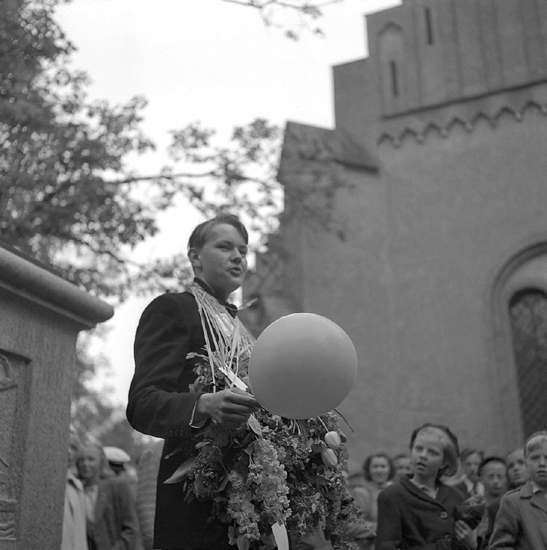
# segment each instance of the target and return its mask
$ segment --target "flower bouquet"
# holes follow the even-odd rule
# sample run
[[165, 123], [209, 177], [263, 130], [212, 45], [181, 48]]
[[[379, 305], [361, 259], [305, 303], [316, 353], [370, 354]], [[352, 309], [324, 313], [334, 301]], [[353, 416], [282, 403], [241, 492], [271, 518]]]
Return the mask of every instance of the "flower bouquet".
[[[362, 522], [362, 518], [346, 488], [344, 472], [347, 468], [348, 454], [344, 444], [346, 439], [339, 427], [339, 413], [333, 412], [307, 420], [286, 419], [260, 408], [246, 424], [236, 429], [226, 429], [212, 421], [195, 435], [194, 455], [179, 467], [168, 483], [180, 482], [186, 484], [187, 498], [210, 499], [214, 502], [213, 516], [226, 524], [230, 540], [240, 550], [268, 550], [285, 547], [297, 548], [318, 533], [330, 541], [334, 549], [358, 549], [359, 545], [347, 532], [348, 525]], [[228, 388], [233, 382], [233, 377], [224, 376], [226, 369], [222, 363], [225, 358], [209, 354], [205, 355], [190, 354], [194, 362], [196, 378], [190, 391], [207, 391]], [[236, 372], [239, 381], [247, 383], [247, 361], [238, 361]]]
[[471, 529], [475, 529], [479, 524], [483, 517], [485, 509], [485, 502], [484, 498], [478, 495], [473, 495], [455, 508], [454, 513], [456, 520], [463, 520]]

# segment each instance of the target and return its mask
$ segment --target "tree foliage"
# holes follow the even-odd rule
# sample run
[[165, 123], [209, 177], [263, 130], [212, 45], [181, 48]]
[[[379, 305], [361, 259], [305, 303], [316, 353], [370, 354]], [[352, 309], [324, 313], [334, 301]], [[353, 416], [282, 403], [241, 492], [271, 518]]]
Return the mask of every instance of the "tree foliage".
[[310, 31], [319, 35], [323, 34], [321, 29], [317, 24], [318, 19], [323, 15], [323, 9], [329, 5], [341, 2], [343, 0], [232, 0], [223, 0], [223, 1], [241, 6], [254, 8], [259, 12], [264, 24], [271, 25], [282, 28], [288, 38], [297, 39], [302, 31]]
[[267, 223], [259, 228], [264, 232], [270, 230], [276, 203], [274, 166], [281, 130], [262, 120], [235, 129], [231, 143], [224, 146], [213, 145], [214, 133], [193, 123], [181, 130], [173, 131], [172, 162], [157, 175], [141, 176], [132, 171], [127, 160], [130, 154], [147, 152], [155, 146], [139, 129], [146, 100], [136, 97], [121, 105], [111, 105], [105, 101], [89, 101], [86, 94], [88, 78], [84, 73], [69, 70], [68, 62], [72, 47], [52, 17], [56, 1], [11, 0], [1, 22], [3, 48], [0, 54], [0, 73], [4, 75], [0, 96], [0, 133], [2, 140], [0, 151], [0, 231], [3, 239], [38, 259], [55, 265], [69, 280], [98, 295], [124, 298], [128, 292], [162, 291], [171, 288], [190, 275], [186, 261], [181, 254], [142, 265], [132, 261], [130, 253], [136, 246], [158, 233], [158, 214], [172, 207], [181, 195], [207, 215], [224, 208], [236, 207], [254, 221], [260, 211]]
[[[84, 72], [72, 70], [69, 61], [74, 48], [54, 19], [55, 6], [62, 0], [0, 0], [1, 15], [0, 20], [0, 238], [24, 252], [51, 265], [80, 287], [100, 296], [122, 300], [130, 294], [157, 292], [175, 288], [192, 275], [183, 253], [145, 263], [134, 262], [131, 254], [137, 246], [158, 233], [158, 215], [174, 206], [182, 197], [207, 217], [223, 209], [236, 210], [259, 238], [255, 241], [258, 247], [276, 227], [277, 215], [281, 208], [281, 192], [275, 178], [281, 139], [281, 129], [261, 119], [235, 129], [229, 143], [219, 144], [214, 131], [194, 122], [172, 133], [169, 164], [157, 174], [141, 175], [132, 170], [129, 159], [136, 154], [144, 154], [154, 149], [154, 145], [140, 128], [147, 100], [137, 96], [122, 104], [112, 105], [106, 101], [91, 101], [86, 93], [90, 80]], [[74, 415], [83, 433], [102, 425], [116, 430], [124, 428], [113, 415], [115, 407], [89, 385], [98, 369], [97, 359], [90, 359], [82, 348], [79, 355], [73, 398]], [[279, 24], [273, 19], [277, 9], [293, 11], [308, 21], [315, 21], [321, 14], [322, 3], [299, 1], [223, 0], [258, 9], [266, 24]], [[289, 36], [296, 37], [295, 30], [287, 29]]]
[[0, 97], [0, 132], [2, 144], [0, 151], [0, 231], [5, 240], [40, 260], [54, 264], [78, 285], [104, 295], [119, 293], [127, 272], [124, 253], [157, 231], [154, 207], [135, 197], [130, 186], [117, 184], [111, 175], [130, 173], [125, 160], [130, 153], [147, 151], [153, 146], [140, 129], [141, 113], [146, 101], [135, 97], [123, 105], [111, 106], [105, 101], [88, 102], [86, 95], [87, 76], [83, 73], [69, 70], [67, 60], [73, 48], [53, 19], [54, 1], [10, 0], [1, 20], [3, 49], [0, 55], [0, 72], [3, 76]]

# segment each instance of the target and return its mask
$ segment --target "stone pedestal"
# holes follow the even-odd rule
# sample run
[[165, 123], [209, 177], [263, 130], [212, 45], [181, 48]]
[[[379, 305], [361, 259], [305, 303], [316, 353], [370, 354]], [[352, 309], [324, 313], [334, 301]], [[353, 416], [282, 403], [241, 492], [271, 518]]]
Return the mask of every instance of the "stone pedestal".
[[110, 318], [113, 314], [112, 307], [80, 290], [45, 267], [9, 249], [0, 246], [0, 550], [56, 550], [60, 549], [70, 414], [71, 389], [74, 373], [75, 346], [78, 333]]

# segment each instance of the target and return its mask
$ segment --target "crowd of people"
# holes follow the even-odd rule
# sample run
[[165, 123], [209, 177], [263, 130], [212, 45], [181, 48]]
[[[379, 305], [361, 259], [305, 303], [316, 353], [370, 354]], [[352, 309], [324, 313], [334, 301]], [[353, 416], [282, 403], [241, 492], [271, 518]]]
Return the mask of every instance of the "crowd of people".
[[[139, 458], [137, 485], [108, 468], [104, 449], [96, 442], [80, 446], [72, 438], [66, 492], [63, 550], [219, 550], [259, 548], [290, 550], [353, 548], [384, 550], [462, 550], [547, 549], [547, 432], [536, 434], [506, 457], [486, 456], [477, 448], [460, 451], [457, 436], [446, 426], [427, 423], [410, 433], [410, 452], [392, 457], [382, 451], [366, 458], [362, 472], [343, 477], [337, 464], [343, 441], [330, 419], [287, 421], [264, 413], [241, 378], [255, 342], [237, 317], [237, 308], [227, 300], [242, 285], [247, 269], [248, 233], [236, 216], [221, 214], [195, 227], [188, 244], [188, 256], [196, 278], [184, 292], [163, 294], [151, 302], [141, 316], [135, 339], [135, 373], [130, 387], [127, 414], [129, 422], [138, 431], [161, 439]], [[224, 470], [218, 451], [245, 457], [246, 472]], [[268, 503], [257, 517], [252, 491], [240, 490], [249, 478], [256, 479], [253, 486]], [[301, 485], [309, 483], [304, 506], [301, 502], [296, 515], [291, 507], [302, 494]], [[343, 521], [312, 512], [320, 509], [334, 511]], [[290, 477], [281, 463], [288, 455], [293, 466]], [[185, 475], [190, 471], [197, 471], [191, 491]], [[270, 533], [259, 532], [259, 522], [264, 520]], [[222, 493], [228, 487], [233, 491], [231, 501]], [[310, 446], [311, 433], [320, 435]], [[225, 444], [236, 441], [237, 449]], [[316, 452], [317, 462], [309, 459]]]
[[[373, 550], [419, 549], [424, 550], [486, 550], [547, 548], [547, 432], [536, 433], [528, 439], [524, 447], [515, 449], [505, 456], [486, 455], [478, 448], [466, 448], [459, 451], [457, 438], [447, 427], [434, 424], [425, 424], [411, 433], [409, 453], [392, 457], [381, 451], [365, 458], [362, 470], [347, 476], [347, 487], [373, 536], [362, 538], [359, 542], [360, 549]], [[157, 477], [164, 441], [153, 442], [139, 457], [135, 474], [128, 470], [129, 456], [120, 449], [102, 446], [96, 441], [82, 443], [75, 432], [71, 432], [68, 459], [62, 550], [153, 550], [153, 545]]]
[[486, 455], [479, 448], [463, 448], [460, 453], [456, 436], [447, 427], [431, 424], [426, 424], [413, 432], [410, 441], [410, 454], [391, 457], [382, 452], [373, 454], [366, 458], [362, 471], [348, 476], [348, 487], [365, 518], [375, 530], [376, 536], [368, 546], [380, 550], [413, 549], [428, 550], [459, 549], [464, 550], [547, 549], [547, 432], [538, 432], [529, 437], [524, 446], [513, 450], [505, 456]]
[[143, 550], [139, 517], [137, 515], [136, 499], [137, 495], [137, 478], [125, 467], [131, 458], [123, 450], [115, 447], [104, 447], [97, 441], [92, 438], [82, 442], [76, 431], [71, 430], [69, 444], [67, 478], [66, 482], [61, 550]]

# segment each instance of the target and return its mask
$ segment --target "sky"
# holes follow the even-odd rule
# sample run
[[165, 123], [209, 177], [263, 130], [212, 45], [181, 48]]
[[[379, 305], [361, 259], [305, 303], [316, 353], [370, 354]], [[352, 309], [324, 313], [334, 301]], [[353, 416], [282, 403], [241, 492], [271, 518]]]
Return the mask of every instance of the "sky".
[[[315, 22], [323, 30], [324, 38], [302, 28], [296, 41], [287, 38], [282, 29], [264, 24], [256, 10], [220, 0], [73, 0], [56, 8], [56, 20], [77, 49], [73, 56], [72, 68], [86, 71], [93, 81], [89, 89], [90, 99], [105, 99], [113, 104], [122, 103], [137, 95], [147, 97], [148, 105], [144, 112], [143, 130], [157, 144], [157, 151], [130, 160], [131, 167], [145, 174], [155, 173], [165, 158], [164, 151], [170, 141], [169, 131], [182, 128], [192, 121], [200, 121], [205, 126], [216, 129], [219, 139], [227, 139], [233, 127], [263, 118], [282, 126], [291, 121], [333, 128], [332, 66], [367, 57], [365, 14], [400, 5], [400, 0], [345, 0], [325, 7], [323, 17]], [[151, 297], [129, 300], [116, 308], [114, 317], [104, 324], [108, 333], [95, 341], [94, 350], [105, 356], [111, 366], [109, 374], [103, 373], [96, 382], [98, 387], [110, 386], [113, 404], [125, 406], [133, 369], [132, 344], [139, 317]], [[189, 206], [182, 204], [159, 219], [160, 235], [136, 251], [140, 260], [183, 250], [193, 227], [203, 219]], [[286, 14], [277, 13], [276, 21], [290, 26], [295, 21]]]

